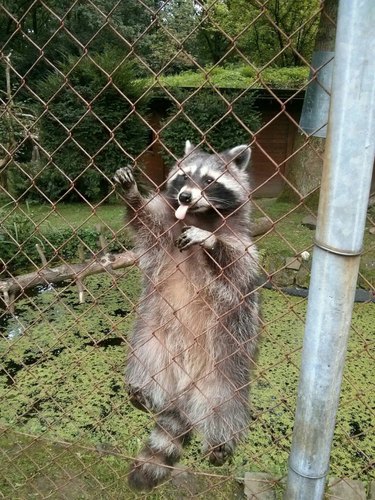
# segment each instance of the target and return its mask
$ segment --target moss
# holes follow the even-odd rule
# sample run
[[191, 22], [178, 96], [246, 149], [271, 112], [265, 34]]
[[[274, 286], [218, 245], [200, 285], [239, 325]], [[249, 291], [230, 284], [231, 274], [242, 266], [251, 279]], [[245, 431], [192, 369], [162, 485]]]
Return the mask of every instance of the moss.
[[[236, 67], [224, 67], [206, 68], [202, 71], [187, 71], [174, 75], [159, 77], [156, 79], [156, 83], [169, 88], [196, 88], [206, 86], [214, 86], [218, 88], [238, 88], [242, 89], [247, 88], [265, 88], [269, 87], [273, 88], [294, 89], [303, 87], [307, 84], [309, 73], [309, 69], [305, 67], [292, 67], [268, 68], [261, 70], [257, 74], [256, 70], [248, 66], [239, 65]], [[141, 81], [150, 86], [155, 83], [154, 79], [147, 79]]]
[[[83, 491], [81, 498], [90, 498], [92, 487], [102, 487], [103, 497], [133, 498], [124, 484], [130, 457], [135, 456], [152, 424], [152, 418], [132, 408], [124, 391], [123, 370], [127, 347], [127, 338], [133, 322], [133, 305], [139, 294], [139, 274], [134, 270], [129, 270], [115, 289], [111, 277], [96, 276], [86, 280], [89, 291], [87, 304], [78, 304], [73, 287], [43, 293], [18, 302], [18, 322], [24, 325], [24, 334], [15, 333], [14, 322], [4, 327], [0, 345], [2, 373], [0, 378], [1, 426], [7, 430], [0, 439], [7, 460], [12, 464], [11, 473], [1, 470], [2, 492], [13, 492], [10, 483], [15, 485], [20, 498], [26, 492], [40, 490], [46, 494], [57, 485], [64, 491], [73, 476], [71, 487]], [[247, 438], [237, 451], [232, 462], [219, 470], [209, 465], [201, 456], [199, 439], [195, 439], [187, 449], [182, 462], [191, 472], [199, 474], [194, 487], [208, 492], [208, 498], [235, 498], [239, 487], [232, 477], [241, 477], [247, 470], [268, 472], [280, 477], [285, 475], [292, 431], [306, 305], [306, 301], [265, 290], [262, 294], [264, 329], [257, 366], [251, 386], [252, 420]], [[331, 469], [336, 476], [367, 478], [370, 457], [372, 452], [370, 399], [367, 389], [371, 382], [369, 345], [375, 317], [373, 304], [355, 305], [353, 320], [354, 331], [350, 341], [342, 395], [332, 453]], [[176, 482], [157, 491], [151, 498], [173, 498], [176, 486], [188, 497], [188, 486]], [[20, 438], [13, 440], [10, 430], [25, 432], [44, 439], [31, 439], [19, 449]], [[62, 440], [74, 444], [63, 447], [50, 443]]]

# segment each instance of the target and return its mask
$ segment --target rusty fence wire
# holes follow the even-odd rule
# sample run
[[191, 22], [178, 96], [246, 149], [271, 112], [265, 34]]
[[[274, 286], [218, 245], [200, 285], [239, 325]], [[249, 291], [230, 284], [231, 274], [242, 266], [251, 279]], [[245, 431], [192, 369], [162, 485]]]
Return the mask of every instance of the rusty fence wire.
[[[0, 495], [4, 498], [229, 498], [256, 498], [272, 490], [278, 499], [282, 494], [292, 433], [324, 142], [324, 138], [304, 132], [299, 124], [305, 91], [319, 77], [311, 64], [312, 53], [332, 49], [335, 30], [335, 2], [313, 2], [193, 0], [179, 1], [113, 0], [59, 1], [3, 1], [0, 5], [0, 410]], [[374, 412], [371, 396], [374, 322], [375, 204], [371, 195], [339, 411], [331, 458], [329, 498], [347, 498], [335, 485], [344, 483], [359, 499], [358, 484], [367, 492], [373, 478], [373, 442]], [[232, 225], [229, 211], [215, 209], [212, 217], [221, 217], [212, 241], [182, 230], [204, 249], [179, 251], [183, 222], [174, 218], [176, 193], [164, 206], [159, 203], [167, 184], [168, 171], [174, 165], [194, 194], [198, 191], [209, 198], [209, 183], [216, 180], [227, 189], [216, 193], [214, 199], [241, 194], [235, 213], [251, 205], [251, 218]], [[236, 417], [214, 405], [214, 400], [229, 408], [231, 399], [220, 398], [235, 378], [233, 401], [250, 395], [250, 421], [214, 442], [203, 443], [218, 424], [227, 430]], [[155, 394], [179, 390], [162, 374], [173, 368], [189, 381], [184, 392], [195, 391], [196, 422], [175, 394], [166, 406], [157, 405]], [[147, 478], [158, 473], [163, 480], [151, 491], [136, 493], [127, 483], [134, 465]], [[209, 253], [217, 232], [243, 250], [224, 262]], [[135, 401], [146, 406], [146, 413], [133, 406], [134, 387], [127, 393], [129, 378], [146, 380], [155, 402]], [[140, 369], [143, 359], [130, 340], [135, 323], [150, 334], [147, 367]], [[244, 177], [228, 179], [228, 163], [240, 163], [243, 150], [230, 151], [243, 144], [251, 146], [251, 162]], [[133, 184], [122, 170], [124, 194], [114, 180], [117, 169], [130, 166], [143, 198], [136, 202], [129, 194]], [[227, 166], [203, 188], [196, 164], [206, 161], [208, 152], [217, 159], [205, 168], [204, 177], [215, 175], [215, 161]], [[224, 332], [215, 341], [226, 355], [212, 360], [209, 340], [212, 317]], [[251, 288], [242, 290], [242, 277], [230, 270], [246, 255]], [[236, 335], [243, 315], [251, 315], [254, 327], [251, 338], [239, 340]], [[183, 355], [204, 364], [197, 379], [181, 368]], [[154, 373], [148, 358], [156, 359], [161, 344], [169, 360]], [[240, 432], [243, 437], [230, 458], [218, 468], [210, 462], [221, 462]], [[190, 341], [175, 340], [173, 353], [163, 343], [166, 332]], [[207, 267], [216, 269], [209, 282], [196, 288]], [[123, 376], [133, 354], [140, 371]], [[259, 257], [259, 275], [256, 282], [252, 274], [256, 245]], [[149, 228], [148, 209], [163, 225]], [[229, 288], [233, 301], [226, 311], [223, 297]], [[250, 358], [240, 365], [231, 362], [246, 351]], [[148, 235], [141, 249], [133, 245], [144, 232]], [[220, 366], [226, 363], [230, 374], [222, 377]], [[259, 295], [261, 313], [253, 304]], [[211, 375], [212, 393], [205, 392]], [[212, 257], [210, 262], [202, 258], [203, 252]], [[181, 425], [176, 432], [176, 412]], [[162, 444], [155, 445], [157, 431]], [[211, 227], [205, 218], [203, 228]]]

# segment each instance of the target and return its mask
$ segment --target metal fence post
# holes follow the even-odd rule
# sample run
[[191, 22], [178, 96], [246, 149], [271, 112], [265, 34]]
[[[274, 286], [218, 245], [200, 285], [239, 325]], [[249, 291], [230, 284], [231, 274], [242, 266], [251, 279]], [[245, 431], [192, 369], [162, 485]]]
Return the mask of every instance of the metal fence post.
[[375, 141], [375, 46], [373, 32], [375, 21], [375, 3], [371, 0], [340, 0], [338, 18], [331, 104], [319, 209], [303, 351], [301, 373], [286, 493], [286, 500], [315, 500], [323, 498], [340, 391], [364, 230], [374, 157]]

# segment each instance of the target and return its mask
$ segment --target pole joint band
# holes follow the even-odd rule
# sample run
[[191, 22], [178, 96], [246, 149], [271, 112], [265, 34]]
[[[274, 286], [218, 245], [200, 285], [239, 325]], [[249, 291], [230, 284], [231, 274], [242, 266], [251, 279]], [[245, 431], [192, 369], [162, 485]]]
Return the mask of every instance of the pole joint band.
[[362, 247], [360, 251], [354, 251], [336, 248], [325, 244], [316, 239], [314, 239], [314, 245], [321, 249], [333, 254], [338, 255], [351, 257], [355, 257], [359, 256], [363, 253], [363, 249]]
[[289, 467], [294, 473], [303, 478], [311, 479], [313, 480], [317, 480], [325, 478], [328, 474], [329, 470], [329, 466], [323, 474], [306, 474], [302, 472], [297, 470], [292, 464], [290, 460], [289, 461]]

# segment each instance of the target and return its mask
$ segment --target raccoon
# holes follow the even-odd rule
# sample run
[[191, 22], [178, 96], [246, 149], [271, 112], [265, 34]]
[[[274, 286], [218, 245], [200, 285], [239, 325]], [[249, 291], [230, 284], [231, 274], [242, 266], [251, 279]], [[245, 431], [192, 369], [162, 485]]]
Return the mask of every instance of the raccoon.
[[248, 397], [250, 370], [255, 358], [258, 333], [257, 252], [249, 234], [250, 190], [247, 168], [250, 158], [249, 146], [241, 145], [218, 154], [208, 154], [187, 141], [184, 156], [170, 172], [164, 189], [144, 198], [139, 192], [130, 166], [118, 170], [114, 179], [123, 189], [129, 223], [135, 230], [136, 249], [144, 279], [135, 327], [131, 339], [126, 371], [127, 387], [131, 401], [138, 408], [155, 414], [156, 425], [129, 472], [129, 483], [134, 489], [147, 490], [167, 479], [174, 464], [179, 460], [182, 450], [193, 430], [199, 431], [204, 441], [204, 453], [213, 465], [221, 465], [233, 452], [236, 445], [246, 431], [249, 417]]

